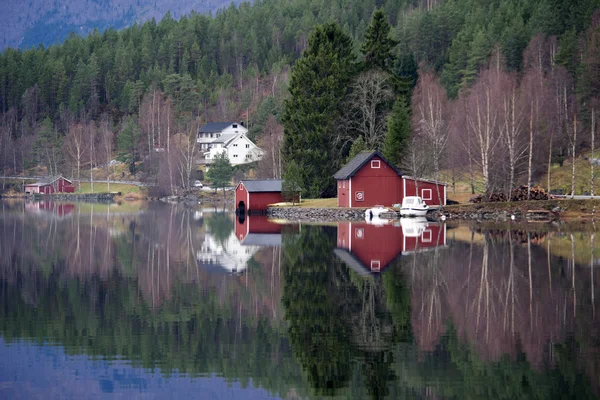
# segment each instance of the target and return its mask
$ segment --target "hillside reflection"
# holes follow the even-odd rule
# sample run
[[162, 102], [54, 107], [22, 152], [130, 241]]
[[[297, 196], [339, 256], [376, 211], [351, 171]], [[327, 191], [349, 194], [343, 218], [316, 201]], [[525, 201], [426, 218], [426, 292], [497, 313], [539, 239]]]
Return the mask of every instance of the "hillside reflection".
[[334, 226], [282, 225], [254, 216], [241, 221], [223, 210], [189, 208], [177, 205], [145, 204], [140, 207], [90, 204], [46, 204], [0, 203], [0, 332], [5, 342], [30, 341], [43, 346], [62, 346], [67, 353], [92, 355], [108, 363], [125, 360], [136, 366], [159, 370], [167, 376], [175, 371], [192, 377], [214, 375], [262, 387], [281, 397], [341, 396], [351, 398], [468, 398], [561, 397], [592, 398], [598, 395], [600, 327], [595, 307], [599, 242], [593, 233], [525, 230], [442, 225], [425, 222], [377, 226], [360, 223], [340, 223]]

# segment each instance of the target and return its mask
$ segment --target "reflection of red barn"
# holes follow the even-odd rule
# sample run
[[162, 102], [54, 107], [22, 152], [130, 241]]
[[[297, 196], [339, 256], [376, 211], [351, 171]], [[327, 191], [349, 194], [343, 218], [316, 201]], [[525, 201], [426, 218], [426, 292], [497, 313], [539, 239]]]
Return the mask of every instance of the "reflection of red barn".
[[338, 207], [371, 207], [377, 205], [391, 206], [395, 204], [400, 204], [405, 196], [421, 196], [428, 206], [446, 204], [446, 185], [443, 183], [409, 177], [404, 175], [400, 170], [387, 160], [377, 150], [369, 152], [361, 152], [336, 173], [334, 177], [337, 181]]
[[256, 215], [243, 218], [236, 218], [235, 234], [238, 239], [243, 245], [264, 245], [277, 246], [281, 245], [281, 235], [282, 225], [276, 223], [270, 222], [266, 216], [261, 216]]
[[282, 180], [243, 180], [236, 186], [235, 197], [236, 210], [242, 213], [260, 213], [266, 211], [268, 205], [284, 201], [281, 193], [282, 187]]
[[71, 203], [57, 203], [50, 201], [43, 201], [39, 202], [29, 202], [25, 204], [26, 211], [33, 212], [48, 213], [46, 214], [50, 215], [57, 217], [63, 217], [74, 211], [75, 205]]
[[73, 183], [69, 180], [61, 176], [57, 176], [53, 177], [49, 177], [32, 184], [25, 184], [25, 193], [30, 194], [38, 193], [41, 194], [66, 193], [73, 193], [75, 189]]
[[402, 226], [392, 225], [377, 226], [361, 222], [338, 222], [337, 247], [334, 251], [337, 256], [348, 265], [361, 274], [376, 273], [382, 271], [396, 261], [401, 255], [421, 251], [429, 250], [439, 246], [444, 246], [446, 242], [446, 232], [444, 224], [422, 222], [406, 219], [402, 219]]

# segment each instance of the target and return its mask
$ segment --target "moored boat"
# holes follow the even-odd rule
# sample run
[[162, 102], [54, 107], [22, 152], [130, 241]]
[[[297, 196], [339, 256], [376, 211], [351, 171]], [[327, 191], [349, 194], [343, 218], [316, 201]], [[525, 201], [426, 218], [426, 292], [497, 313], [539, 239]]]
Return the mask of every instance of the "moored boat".
[[426, 215], [429, 209], [425, 202], [418, 196], [407, 196], [403, 198], [403, 199], [400, 211], [401, 216], [406, 217], [422, 217]]

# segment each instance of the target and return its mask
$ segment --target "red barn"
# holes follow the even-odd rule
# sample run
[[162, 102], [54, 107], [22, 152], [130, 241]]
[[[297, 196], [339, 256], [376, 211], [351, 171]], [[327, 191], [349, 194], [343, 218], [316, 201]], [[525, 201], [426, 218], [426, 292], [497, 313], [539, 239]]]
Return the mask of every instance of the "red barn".
[[269, 204], [279, 203], [284, 201], [282, 194], [282, 180], [276, 180], [242, 180], [237, 186], [235, 192], [235, 196], [236, 212], [241, 213], [260, 213], [265, 212]]
[[[338, 207], [372, 207], [376, 205], [391, 206], [395, 204], [401, 204], [404, 196], [420, 195], [427, 205], [444, 205], [446, 198], [446, 184], [427, 180], [417, 179], [403, 175], [401, 171], [384, 157], [379, 151], [360, 152], [333, 176], [337, 181]], [[437, 196], [438, 192], [444, 195]]]
[[32, 184], [25, 184], [25, 194], [32, 194], [37, 193], [42, 194], [65, 193], [74, 193], [75, 189], [73, 183], [69, 180], [61, 176], [57, 176], [53, 177], [48, 177], [37, 182]]
[[446, 245], [446, 228], [444, 224], [430, 223], [426, 221], [409, 218], [401, 219], [401, 226], [390, 224], [381, 226], [360, 222], [338, 222], [337, 248], [333, 251], [339, 258], [361, 275], [381, 272], [391, 265], [403, 255], [429, 250]]

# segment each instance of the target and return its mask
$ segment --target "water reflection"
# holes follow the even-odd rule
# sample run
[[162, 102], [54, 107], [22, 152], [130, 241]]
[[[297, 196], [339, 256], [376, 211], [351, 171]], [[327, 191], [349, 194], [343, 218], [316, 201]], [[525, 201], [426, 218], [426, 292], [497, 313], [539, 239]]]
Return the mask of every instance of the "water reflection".
[[[219, 377], [221, 383], [235, 381], [259, 397], [266, 393], [251, 390], [263, 388], [271, 395], [285, 397], [339, 396], [350, 398], [418, 397], [455, 398], [573, 397], [594, 398], [598, 393], [600, 327], [595, 311], [599, 242], [593, 232], [545, 226], [451, 226], [418, 221], [376, 225], [346, 222], [328, 226], [276, 224], [260, 216], [236, 220], [232, 213], [159, 204], [125, 205], [71, 204], [60, 217], [46, 217], [60, 212], [61, 206], [0, 202], [0, 360], [0, 398], [6, 379], [49, 352], [94, 358], [103, 370], [115, 368], [146, 383], [176, 375], [179, 386], [192, 385], [190, 377]], [[85, 377], [124, 395], [126, 389], [92, 367]], [[20, 372], [14, 382], [23, 386], [36, 378]], [[150, 382], [138, 391], [156, 395], [162, 392]], [[58, 363], [45, 369], [59, 376], [67, 364]]]

